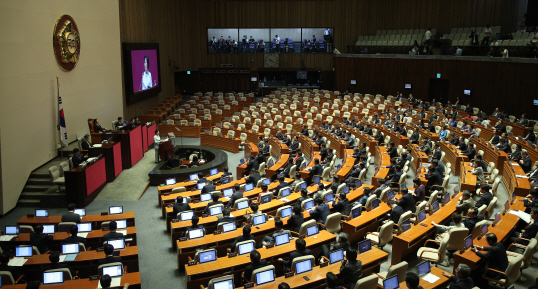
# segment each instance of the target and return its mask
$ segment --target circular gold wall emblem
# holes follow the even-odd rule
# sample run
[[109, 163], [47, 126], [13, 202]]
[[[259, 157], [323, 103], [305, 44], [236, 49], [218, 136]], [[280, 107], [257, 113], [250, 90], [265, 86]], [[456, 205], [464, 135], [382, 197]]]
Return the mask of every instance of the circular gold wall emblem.
[[53, 47], [56, 60], [61, 69], [65, 71], [69, 71], [75, 68], [75, 67], [78, 62], [80, 54], [80, 36], [77, 25], [72, 17], [68, 15], [61, 15], [57, 21], [53, 31]]

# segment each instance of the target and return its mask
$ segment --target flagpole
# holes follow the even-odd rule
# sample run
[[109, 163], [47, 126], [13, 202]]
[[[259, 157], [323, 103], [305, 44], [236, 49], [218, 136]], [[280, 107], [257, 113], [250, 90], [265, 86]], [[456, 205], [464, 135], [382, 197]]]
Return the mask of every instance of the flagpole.
[[60, 77], [56, 76], [57, 80], [57, 94], [58, 112], [58, 120], [57, 127], [59, 132], [60, 148], [61, 157], [63, 158], [63, 147], [62, 134], [60, 126], [61, 116], [60, 106], [60, 102], [59, 87], [60, 87], [59, 82], [59, 78]]

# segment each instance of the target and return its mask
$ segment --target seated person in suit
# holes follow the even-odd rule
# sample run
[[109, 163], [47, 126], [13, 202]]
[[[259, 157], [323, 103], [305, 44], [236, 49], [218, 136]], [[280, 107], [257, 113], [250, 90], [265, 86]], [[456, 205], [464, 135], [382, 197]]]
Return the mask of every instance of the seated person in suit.
[[222, 176], [221, 177], [221, 178], [225, 177], [232, 176], [232, 173], [229, 172], [229, 168], [228, 167], [224, 167]]
[[111, 263], [119, 262], [123, 262], [122, 261], [121, 257], [119, 257], [113, 256], [114, 248], [113, 246], [109, 244], [105, 244], [104, 247], [105, 258], [98, 261], [98, 265], [103, 265]]
[[278, 196], [278, 192], [281, 191], [279, 190], [289, 185], [285, 181], [285, 177], [283, 176], [278, 176], [277, 179], [279, 183], [277, 187], [275, 189], [273, 193], [274, 196]]
[[282, 170], [282, 174], [283, 173], [287, 176], [289, 176], [290, 171], [293, 166], [295, 165], [293, 161], [293, 157], [290, 156], [287, 161], [286, 167], [285, 168], [281, 168], [278, 170]]
[[365, 206], [368, 198], [370, 197], [371, 188], [367, 187], [364, 187], [363, 191], [363, 195], [359, 201], [358, 203], [359, 203], [363, 206]]
[[[249, 215], [248, 213], [243, 217], [245, 217], [247, 223], [251, 223], [254, 217], [259, 216], [264, 214], [262, 212], [258, 210], [259, 208], [258, 204], [254, 202], [251, 202], [249, 206], [251, 211], [251, 212]], [[248, 210], [246, 211], [248, 212]]]
[[398, 205], [395, 201], [391, 200], [390, 199], [387, 203], [392, 209], [390, 213], [390, 218], [395, 224], [399, 224], [398, 223], [402, 214], [405, 212], [402, 207]]
[[87, 251], [87, 249], [86, 238], [77, 236], [78, 232], [78, 227], [75, 225], [74, 225], [70, 227], [70, 230], [71, 236], [65, 239], [64, 239], [63, 243], [66, 244], [77, 244], [81, 243], [84, 244], [84, 245]]
[[231, 247], [231, 251], [234, 252], [236, 247], [236, 244], [240, 242], [251, 240], [255, 240], [254, 236], [250, 234], [251, 232], [251, 227], [249, 226], [244, 226], [242, 232], [244, 233], [236, 238], [232, 244]]
[[414, 178], [413, 181], [415, 189], [411, 194], [413, 195], [415, 202], [421, 202], [425, 200], [425, 187], [420, 179], [421, 178]]
[[532, 161], [530, 157], [528, 156], [528, 152], [525, 150], [523, 150], [521, 154], [521, 159], [519, 162], [521, 167], [524, 171], [526, 173], [530, 172], [532, 168]]
[[467, 158], [470, 160], [473, 160], [476, 155], [476, 151], [473, 143], [469, 142], [467, 150], [466, 150], [461, 153], [469, 157]]
[[236, 217], [234, 216], [230, 216], [231, 213], [230, 208], [223, 208], [223, 212], [222, 217], [220, 216], [216, 217], [218, 218], [218, 220], [215, 224], [215, 230], [217, 230], [219, 224], [222, 223], [236, 222]]
[[21, 276], [21, 273], [17, 267], [8, 265], [11, 256], [9, 251], [3, 251], [0, 256], [0, 271], [7, 271], [11, 273], [15, 281], [16, 280]]
[[211, 198], [212, 196], [212, 201], [208, 203], [206, 207], [204, 208], [203, 213], [204, 214], [208, 214], [209, 212], [209, 208], [214, 205], [223, 204], [222, 201], [219, 201], [220, 195], [220, 193], [218, 192], [214, 193], [212, 193]]
[[409, 271], [409, 272], [406, 273], [405, 283], [406, 283], [407, 288], [412, 289], [423, 289], [423, 287], [419, 285], [420, 281], [420, 279], [417, 273]]
[[476, 202], [475, 206], [476, 208], [480, 208], [481, 206], [486, 205], [486, 207], [489, 205], [493, 198], [493, 196], [491, 192], [489, 190], [489, 186], [486, 184], [482, 184], [480, 187], [480, 192], [482, 195], [482, 197]]
[[321, 176], [323, 172], [323, 169], [321, 165], [320, 164], [320, 160], [316, 158], [314, 161], [314, 166], [307, 169], [305, 170], [312, 172], [309, 182], [310, 184], [312, 181], [314, 176]]
[[120, 129], [124, 126], [124, 122], [122, 117], [118, 117], [116, 122], [114, 124], [114, 128], [116, 129]]
[[431, 154], [431, 148], [429, 147], [428, 142], [426, 139], [423, 139], [421, 142], [422, 144], [419, 149], [419, 150], [423, 152], [428, 156], [432, 155]]
[[203, 225], [198, 225], [199, 221], [199, 217], [197, 215], [193, 215], [192, 219], [191, 220], [191, 226], [187, 226], [185, 229], [185, 230], [181, 235], [181, 237], [186, 237], [188, 233], [188, 231], [196, 229], [204, 229]]
[[530, 213], [532, 208], [534, 207], [538, 207], [538, 190], [537, 188], [534, 188], [530, 189], [529, 194], [523, 200], [519, 200], [524, 202], [524, 207], [526, 208], [525, 212], [527, 213]]
[[456, 210], [461, 213], [461, 214], [466, 215], [469, 209], [474, 207], [474, 201], [471, 197], [470, 193], [467, 191], [463, 191], [461, 199], [457, 202], [456, 206]]
[[93, 147], [93, 144], [92, 146], [89, 140], [89, 136], [91, 136], [88, 134], [87, 133], [81, 141], [81, 146], [82, 150], [87, 150], [92, 147]]
[[246, 173], [248, 173], [252, 170], [256, 170], [256, 172], [259, 168], [260, 163], [261, 163], [265, 162], [262, 160], [263, 156], [261, 155], [259, 155], [255, 157], [253, 156], [251, 156], [250, 160], [247, 162], [246, 167]]
[[484, 216], [478, 214], [478, 208], [474, 207], [475, 208], [470, 208], [467, 213], [467, 219], [466, 217], [464, 221], [464, 225], [469, 231], [471, 233], [477, 223], [483, 220], [484, 220]]
[[243, 198], [243, 192], [239, 184], [235, 184], [234, 187], [234, 192], [230, 198], [230, 199], [227, 206], [228, 208], [232, 208], [234, 205], [236, 200]]
[[269, 141], [270, 140], [266, 139], [264, 141], [264, 146], [262, 150], [261, 149], [261, 154], [268, 156], [269, 156], [271, 152], [270, 153], [270, 148]]
[[326, 273], [326, 288], [329, 289], [342, 289], [345, 287], [338, 285], [338, 280], [337, 276], [333, 273], [329, 271], [329, 272]]
[[74, 154], [72, 158], [73, 168], [77, 168], [78, 166], [84, 162], [84, 158], [81, 154], [79, 149], [77, 148], [76, 148], [72, 150]]
[[304, 219], [302, 211], [301, 204], [300, 203], [296, 203], [292, 208], [293, 214], [294, 215], [290, 216], [287, 223], [289, 227], [290, 227], [292, 231], [298, 233], [300, 230], [301, 225], [304, 223]]
[[43, 233], [43, 225], [39, 224], [34, 227], [34, 232], [30, 233], [30, 243], [32, 246], [36, 246], [40, 253], [41, 255], [50, 250], [48, 248], [49, 242], [53, 240], [53, 236], [46, 234]]
[[305, 125], [304, 124], [302, 131], [301, 129], [301, 134], [308, 137], [309, 136], [308, 127]]
[[111, 131], [110, 129], [106, 129], [102, 127], [101, 126], [99, 123], [98, 119], [96, 119], [98, 118], [94, 119], [94, 123], [93, 127], [94, 133], [102, 133]]
[[307, 189], [303, 189], [299, 192], [301, 193], [301, 197], [297, 200], [297, 204], [301, 205], [301, 203], [305, 200], [310, 199], [310, 196], [308, 196], [308, 191]]
[[449, 286], [449, 289], [470, 289], [474, 288], [474, 283], [471, 277], [470, 277], [472, 272], [470, 267], [464, 263], [460, 263], [456, 269], [455, 272], [457, 273], [454, 275], [452, 275], [447, 272], [443, 271], [442, 275], [449, 278], [450, 282], [455, 282]]
[[355, 179], [359, 178], [361, 173], [364, 168], [364, 164], [363, 162], [359, 162], [358, 164], [353, 167], [354, 169], [344, 181], [345, 183], [349, 183], [352, 178], [356, 178]]
[[507, 143], [506, 139], [502, 138], [500, 139], [500, 143], [496, 146], [499, 151], [503, 151], [507, 153], [507, 154], [511, 154], [512, 152], [510, 145]]
[[402, 168], [398, 166], [395, 166], [395, 171], [390, 178], [385, 183], [391, 187], [399, 187], [399, 184], [400, 178], [402, 175], [403, 174], [401, 170]]
[[75, 208], [76, 210], [76, 206], [74, 203], [70, 203], [67, 208], [68, 210], [68, 212], [62, 216], [61, 222], [68, 222], [81, 223], [81, 218], [79, 214], [74, 213]]
[[[109, 289], [111, 286], [112, 278], [110, 277], [111, 276], [107, 274], [103, 276], [102, 276], [100, 280], [99, 279], [99, 284], [100, 284], [102, 289]], [[129, 283], [125, 283], [123, 287], [123, 289], [127, 289], [129, 287]], [[27, 289], [31, 289], [29, 288], [27, 287]], [[38, 284], [39, 286], [39, 283]]]
[[396, 150], [394, 142], [390, 141], [389, 144], [389, 149], [388, 147], [387, 152], [392, 160], [392, 158], [396, 158], [398, 156], [397, 149]]
[[283, 133], [283, 139], [281, 141], [282, 144], [284, 144], [289, 147], [291, 144], [291, 139], [289, 138], [288, 137], [286, 133]]
[[292, 192], [296, 191], [297, 188], [296, 187], [299, 183], [304, 181], [301, 177], [301, 175], [299, 171], [296, 171], [294, 178], [294, 181], [289, 185]]
[[50, 252], [49, 259], [51, 263], [44, 266], [44, 271], [51, 270], [65, 268], [69, 269], [70, 272], [73, 278], [74, 276], [75, 278], [76, 270], [72, 268], [67, 264], [65, 263], [59, 263], [60, 259], [60, 253], [56, 251]]
[[284, 227], [283, 221], [279, 219], [280, 220], [275, 220], [275, 230], [271, 236], [264, 236], [264, 237], [258, 246], [260, 248], [264, 247], [265, 245], [275, 243], [275, 236], [283, 234], [288, 234], [290, 238], [291, 237], [291, 233], [289, 230], [285, 230]]
[[201, 191], [201, 194], [211, 193], [215, 191], [217, 191], [216, 187], [214, 183], [214, 181], [208, 180], [206, 184], [207, 185], [203, 187]]
[[[425, 174], [425, 177], [428, 181], [426, 188], [426, 194], [428, 197], [431, 193], [430, 191], [432, 187], [433, 186], [441, 186], [443, 181], [442, 177], [439, 173], [433, 166], [429, 166], [428, 168], [428, 172], [429, 173]], [[440, 188], [436, 187], [433, 189], [436, 190]]]
[[124, 237], [125, 236], [121, 233], [116, 232], [117, 228], [117, 222], [115, 221], [110, 221], [109, 226], [110, 232], [104, 235], [102, 239], [104, 243], [105, 242], [109, 240], [119, 239], [123, 239]]
[[538, 207], [535, 207], [531, 209], [530, 217], [531, 215], [531, 224], [527, 227], [523, 233], [519, 232], [515, 232], [513, 233], [511, 238], [510, 243], [512, 243], [516, 242], [523, 245], [528, 245], [530, 239], [535, 238], [536, 238], [538, 231]]
[[[204, 176], [202, 172], [199, 172], [198, 175], [197, 185], [199, 183], [206, 183], [207, 181], [207, 180]], [[196, 155], [195, 157], [193, 157], [193, 163], [195, 158], [196, 156], [196, 161], [197, 159]]]
[[442, 162], [435, 159], [433, 160], [432, 161], [432, 165], [436, 170], [439, 174], [439, 175], [443, 177], [445, 174], [445, 167], [443, 163]]
[[336, 242], [330, 244], [330, 247], [325, 244], [323, 244], [321, 248], [322, 250], [321, 254], [327, 258], [329, 258], [329, 252], [335, 250], [342, 249], [346, 252], [350, 247], [350, 243], [348, 242], [348, 238], [349, 238], [348, 234], [342, 232], [337, 238]]
[[261, 260], [261, 255], [257, 250], [253, 250], [250, 254], [250, 258], [251, 262], [250, 264], [246, 265], [245, 270], [243, 274], [243, 277], [250, 282], [252, 275], [253, 271], [255, 271], [255, 270], [263, 267], [269, 265], [269, 263], [265, 260]]
[[292, 264], [294, 259], [298, 257], [304, 257], [302, 256], [312, 255], [312, 254], [311, 250], [306, 248], [306, 243], [305, 239], [297, 239], [295, 242], [296, 251], [291, 252], [290, 254], [290, 258], [287, 260], [280, 258], [277, 260], [282, 263], [285, 267], [290, 268]]
[[510, 156], [510, 160], [517, 162], [519, 162], [519, 160], [521, 160], [522, 145], [521, 144], [517, 144], [516, 146], [516, 150], [512, 152]]
[[323, 203], [323, 199], [321, 198], [315, 198], [314, 201], [316, 205], [314, 209], [312, 210], [310, 214], [312, 218], [316, 220], [317, 223], [325, 224], [326, 219], [327, 217], [330, 213], [330, 208], [328, 204]]
[[[501, 272], [505, 272], [508, 266], [507, 250], [502, 243], [498, 242], [497, 237], [494, 233], [486, 233], [486, 241], [489, 247], [478, 246], [474, 246], [470, 249], [477, 254], [481, 259], [485, 259], [485, 265], [483, 262], [481, 267], [477, 269], [474, 281], [475, 285], [480, 288], [488, 288], [488, 283], [487, 279], [482, 278], [487, 269], [493, 269]], [[488, 271], [486, 276], [490, 278], [497, 279], [505, 278], [504, 275], [492, 271]], [[483, 253], [479, 251], [485, 251], [488, 253]]]
[[404, 211], [405, 212], [410, 211], [414, 213], [416, 210], [415, 204], [415, 200], [412, 194], [408, 193], [408, 189], [407, 188], [403, 188], [399, 191], [402, 195], [401, 199], [399, 200], [398, 204]]
[[245, 178], [247, 184], [252, 183], [254, 187], [257, 187], [258, 183], [258, 182], [261, 178], [260, 173], [259, 175], [258, 171], [253, 169], [249, 172], [249, 176], [245, 177]]
[[345, 255], [345, 261], [344, 259], [340, 268], [340, 276], [344, 278], [344, 283], [347, 288], [354, 288], [357, 281], [361, 278], [363, 273], [362, 270], [362, 264], [361, 260], [357, 260], [357, 251], [352, 248], [348, 248]]
[[176, 205], [175, 203], [173, 207], [173, 211], [174, 219], [179, 213], [190, 210], [192, 209], [188, 203], [183, 203], [183, 198], [184, 197], [180, 196], [176, 198]]
[[344, 216], [349, 216], [351, 211], [351, 207], [349, 201], [345, 192], [341, 191], [339, 194], [338, 198], [333, 202], [333, 207], [335, 211], [340, 213]]

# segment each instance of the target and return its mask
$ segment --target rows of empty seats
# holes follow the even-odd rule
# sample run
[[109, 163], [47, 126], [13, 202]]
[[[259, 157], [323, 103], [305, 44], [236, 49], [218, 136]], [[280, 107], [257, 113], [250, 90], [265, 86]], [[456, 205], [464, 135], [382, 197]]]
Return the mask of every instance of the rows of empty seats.
[[[530, 42], [527, 40], [520, 39], [518, 40], [498, 40], [498, 47], [505, 46], [526, 46]], [[454, 46], [471, 46], [470, 39], [466, 39], [468, 40], [453, 40], [451, 45]]]
[[[420, 44], [424, 38], [424, 35], [427, 29], [401, 29], [399, 30], [378, 30], [375, 36], [360, 36], [356, 44], [358, 46], [412, 46], [415, 40]], [[432, 29], [432, 39], [436, 33], [436, 29]]]

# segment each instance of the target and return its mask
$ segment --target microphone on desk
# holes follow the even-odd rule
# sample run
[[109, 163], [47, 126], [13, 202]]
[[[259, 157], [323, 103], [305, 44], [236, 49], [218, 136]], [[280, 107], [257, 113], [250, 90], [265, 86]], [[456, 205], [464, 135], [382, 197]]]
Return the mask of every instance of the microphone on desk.
[[181, 130], [179, 128], [175, 127], [176, 130], [181, 132]]

